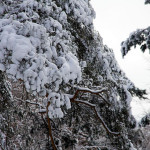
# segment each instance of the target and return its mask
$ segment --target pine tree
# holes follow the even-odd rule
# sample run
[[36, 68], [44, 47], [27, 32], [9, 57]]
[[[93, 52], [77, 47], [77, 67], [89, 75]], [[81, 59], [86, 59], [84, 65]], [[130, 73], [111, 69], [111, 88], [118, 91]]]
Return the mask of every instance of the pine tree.
[[[1, 92], [2, 98], [1, 107], [5, 98], [9, 100], [11, 96], [14, 101], [12, 105], [1, 111], [1, 120], [7, 120], [6, 127], [0, 128], [1, 138], [1, 149], [34, 149], [38, 146], [38, 149], [63, 149], [80, 148], [87, 149], [91, 147], [100, 148], [106, 143], [106, 147], [127, 150], [132, 149], [133, 145], [130, 137], [136, 124], [135, 120], [131, 113], [130, 103], [134, 94], [142, 98], [144, 92], [136, 88], [132, 82], [127, 78], [117, 63], [112, 50], [103, 44], [102, 39], [99, 34], [94, 30], [93, 21], [95, 17], [95, 13], [89, 1], [89, 0], [21, 0], [17, 1], [3, 0], [0, 4], [0, 66], [1, 74], [6, 76], [12, 85], [12, 89], [7, 87], [5, 77], [1, 82], [6, 90], [6, 94]], [[103, 138], [108, 139], [98, 143], [97, 141]], [[11, 117], [7, 118], [6, 114], [10, 114]], [[11, 122], [15, 121], [16, 126]], [[22, 130], [25, 129], [26, 133]]]
[[[146, 49], [149, 49], [150, 51], [150, 27], [148, 27], [144, 29], [139, 29], [131, 33], [129, 37], [124, 41], [121, 44], [121, 48], [122, 56], [124, 57], [128, 52], [129, 51], [132, 49], [130, 48], [134, 46], [135, 49], [137, 45], [139, 45], [141, 50], [143, 51], [141, 52], [145, 52]], [[145, 0], [145, 4], [149, 4], [150, 2], [149, 0]]]

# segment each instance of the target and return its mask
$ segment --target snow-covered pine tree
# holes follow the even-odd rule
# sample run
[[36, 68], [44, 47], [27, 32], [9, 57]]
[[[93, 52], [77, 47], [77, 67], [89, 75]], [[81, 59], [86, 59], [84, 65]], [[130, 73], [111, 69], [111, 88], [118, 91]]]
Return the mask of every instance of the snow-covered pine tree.
[[[139, 45], [141, 50], [143, 51], [141, 52], [145, 52], [146, 49], [149, 49], [150, 51], [150, 27], [148, 27], [144, 29], [138, 29], [130, 34], [128, 38], [124, 41], [121, 44], [121, 48], [122, 56], [124, 57], [128, 52], [129, 51], [132, 49], [130, 48], [134, 46], [135, 49], [137, 45]], [[150, 4], [150, 0], [145, 0], [145, 4]]]
[[[104, 146], [108, 149], [121, 149], [126, 150], [133, 149], [132, 140], [132, 128], [136, 127], [136, 122], [131, 113], [130, 103], [132, 98], [131, 93], [141, 97], [145, 92], [137, 89], [131, 81], [126, 77], [124, 73], [119, 67], [116, 61], [112, 50], [103, 44], [102, 39], [98, 33], [94, 30], [93, 21], [95, 17], [95, 13], [89, 1], [89, 0], [16, 0], [0, 0], [0, 66], [1, 74], [6, 76], [12, 85], [12, 89], [8, 89], [7, 93], [10, 93], [7, 99], [9, 100], [12, 91], [14, 101], [11, 105], [0, 111], [1, 113], [0, 120], [2, 124], [0, 129], [1, 149], [48, 149], [70, 149], [73, 147], [76, 149], [101, 148]], [[6, 78], [2, 79], [2, 83], [6, 85]], [[2, 108], [4, 98], [0, 101]], [[1, 92], [2, 97], [6, 96]], [[7, 120], [4, 124], [2, 120]]]

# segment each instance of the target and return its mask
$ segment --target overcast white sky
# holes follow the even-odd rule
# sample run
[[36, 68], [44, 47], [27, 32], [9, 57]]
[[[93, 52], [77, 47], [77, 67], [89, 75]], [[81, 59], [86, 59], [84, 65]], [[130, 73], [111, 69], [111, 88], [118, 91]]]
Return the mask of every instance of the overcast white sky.
[[141, 88], [145, 88], [150, 89], [150, 55], [146, 54], [144, 54], [137, 48], [138, 49], [134, 49], [129, 53], [127, 55], [124, 59], [122, 59], [120, 49], [120, 43], [128, 37], [130, 33], [134, 31], [139, 28], [145, 28], [149, 26], [150, 26], [150, 5], [144, 5], [144, 0], [91, 0], [92, 5], [94, 8], [96, 12], [96, 18], [94, 22], [96, 30], [98, 30], [100, 34], [103, 38], [104, 44], [108, 44], [107, 45], [114, 50], [117, 60], [121, 67], [126, 73], [129, 78], [135, 83], [135, 85]]

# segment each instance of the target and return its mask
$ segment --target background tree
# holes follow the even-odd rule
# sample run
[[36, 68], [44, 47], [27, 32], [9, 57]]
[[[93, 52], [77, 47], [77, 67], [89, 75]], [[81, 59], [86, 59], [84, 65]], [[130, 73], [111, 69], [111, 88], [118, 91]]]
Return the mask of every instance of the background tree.
[[[146, 49], [149, 49], [150, 51], [150, 27], [145, 28], [147, 29], [139, 29], [130, 34], [129, 38], [126, 39], [126, 40], [121, 43], [121, 48], [122, 56], [125, 56], [131, 48], [132, 47], [134, 46], [134, 48], [138, 45], [139, 45], [141, 50], [142, 50], [144, 53]], [[145, 0], [145, 4], [150, 4], [150, 1], [149, 0]]]

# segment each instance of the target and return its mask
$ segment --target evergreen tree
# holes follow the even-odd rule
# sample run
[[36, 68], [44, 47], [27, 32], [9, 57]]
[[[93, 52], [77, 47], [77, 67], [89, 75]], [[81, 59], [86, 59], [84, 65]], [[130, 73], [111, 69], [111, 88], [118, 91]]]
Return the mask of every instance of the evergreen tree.
[[[125, 56], [131, 48], [132, 47], [134, 46], [134, 48], [138, 45], [139, 45], [141, 50], [143, 51], [141, 52], [145, 52], [146, 49], [149, 49], [150, 51], [150, 27], [148, 27], [144, 29], [139, 29], [131, 33], [129, 37], [124, 41], [121, 44], [121, 48], [122, 56]], [[145, 4], [150, 4], [150, 1], [149, 0], [145, 0]]]
[[[0, 121], [7, 120], [0, 129], [1, 137], [1, 149], [36, 149], [37, 146], [40, 149], [70, 149], [73, 147], [76, 149], [87, 149], [92, 147], [101, 148], [106, 142], [106, 147], [110, 149], [128, 150], [133, 149], [132, 138], [133, 129], [137, 124], [131, 113], [130, 103], [134, 94], [137, 96], [142, 97], [145, 92], [138, 89], [133, 84], [125, 75], [117, 63], [112, 50], [103, 44], [102, 39], [98, 33], [94, 30], [93, 21], [95, 17], [95, 13], [89, 1], [88, 0], [15, 0], [0, 0], [0, 65], [1, 75], [6, 77], [1, 79], [1, 88], [7, 89], [1, 92], [2, 98], [0, 102], [2, 107], [5, 99], [12, 101], [10, 106], [0, 110], [1, 114]], [[11, 83], [12, 89], [7, 87], [6, 76]], [[99, 141], [104, 138], [108, 140]]]

